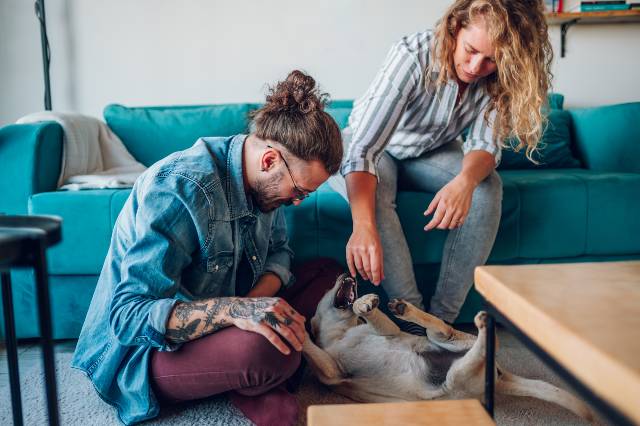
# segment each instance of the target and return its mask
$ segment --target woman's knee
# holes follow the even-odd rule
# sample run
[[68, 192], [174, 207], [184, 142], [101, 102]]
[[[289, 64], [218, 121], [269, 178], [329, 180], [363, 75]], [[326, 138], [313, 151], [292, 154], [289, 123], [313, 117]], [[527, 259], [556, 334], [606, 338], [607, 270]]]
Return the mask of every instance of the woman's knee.
[[486, 205], [488, 204], [501, 206], [503, 190], [502, 181], [500, 177], [496, 171], [492, 171], [476, 188], [473, 195], [474, 199], [477, 199], [479, 203]]
[[398, 170], [394, 159], [388, 153], [383, 153], [378, 162], [376, 170], [377, 174], [376, 199], [376, 204], [378, 208], [387, 208], [391, 207], [395, 210], [395, 203], [397, 192], [397, 182]]

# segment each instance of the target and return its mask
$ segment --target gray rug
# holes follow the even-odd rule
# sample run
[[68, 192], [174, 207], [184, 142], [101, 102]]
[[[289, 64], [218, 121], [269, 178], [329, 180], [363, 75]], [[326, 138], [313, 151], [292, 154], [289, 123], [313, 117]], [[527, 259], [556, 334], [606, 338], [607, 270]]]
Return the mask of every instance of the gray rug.
[[[98, 425], [120, 425], [114, 409], [99, 398], [87, 378], [80, 372], [69, 367], [71, 353], [57, 353], [56, 364], [61, 424], [75, 426]], [[496, 399], [496, 421], [498, 425], [581, 425], [585, 423], [571, 413], [552, 404], [529, 398], [506, 397], [498, 395]], [[183, 425], [204, 424], [234, 426], [244, 426], [252, 424], [222, 396], [211, 399], [165, 408], [161, 412], [160, 417], [144, 424], [161, 425]], [[500, 332], [501, 341], [498, 362], [509, 371], [528, 377], [543, 379], [565, 388], [567, 387], [539, 361], [509, 335]], [[46, 407], [44, 393], [44, 381], [39, 367], [21, 374], [25, 425], [46, 425]], [[298, 392], [298, 398], [301, 408], [300, 425], [306, 424], [306, 408], [310, 405], [348, 403], [352, 401], [333, 393], [307, 373]], [[12, 421], [9, 389], [7, 385], [0, 390], [0, 425], [11, 425]]]

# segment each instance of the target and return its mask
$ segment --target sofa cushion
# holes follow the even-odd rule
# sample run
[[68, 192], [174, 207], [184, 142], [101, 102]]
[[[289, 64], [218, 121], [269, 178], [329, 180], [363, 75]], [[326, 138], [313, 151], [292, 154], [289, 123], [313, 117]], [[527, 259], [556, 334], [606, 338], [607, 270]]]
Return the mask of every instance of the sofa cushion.
[[[243, 103], [245, 104], [229, 104], [190, 106], [145, 107], [128, 107], [117, 104], [108, 105], [103, 112], [105, 120], [114, 133], [119, 136], [128, 150], [138, 161], [148, 166], [174, 152], [188, 148], [193, 145], [198, 138], [205, 136], [227, 136], [249, 132], [249, 113], [263, 104]], [[326, 111], [333, 117], [341, 128], [346, 126], [353, 102], [348, 100], [337, 100], [327, 105]]]
[[[560, 169], [556, 170], [522, 170], [504, 171], [500, 173], [503, 183], [502, 215], [497, 237], [489, 261], [506, 263], [533, 260], [603, 255], [622, 256], [640, 252], [640, 240], [634, 236], [640, 235], [640, 216], [634, 213], [640, 210], [640, 175], [624, 173], [603, 174], [581, 169]], [[345, 247], [351, 232], [352, 226], [348, 203], [326, 184], [299, 206], [291, 206], [286, 210], [293, 247], [297, 260], [305, 260], [317, 256], [330, 256], [344, 263]], [[416, 265], [431, 265], [440, 263], [447, 232], [438, 230], [426, 232], [422, 229], [426, 223], [422, 213], [435, 194], [403, 191], [398, 194], [397, 206], [404, 233]], [[606, 227], [606, 223], [626, 224], [621, 226]]]
[[552, 109], [562, 110], [563, 109], [564, 99], [564, 95], [563, 95], [559, 93], [548, 93], [548, 98], [549, 108]]
[[508, 169], [576, 168], [581, 166], [580, 162], [574, 155], [571, 149], [571, 115], [568, 111], [562, 110], [551, 110], [547, 116], [548, 122], [543, 134], [537, 150], [533, 153], [532, 157], [538, 164], [532, 162], [526, 157], [525, 150], [517, 152], [511, 147], [517, 144], [513, 141], [507, 141], [507, 147], [502, 149], [502, 158], [499, 169], [503, 170]]
[[[512, 258], [527, 259], [547, 259], [576, 256], [623, 256], [640, 252], [640, 217], [637, 213], [640, 209], [640, 174], [628, 173], [601, 173], [584, 169], [503, 171], [501, 176], [505, 185], [505, 199], [507, 195], [507, 185], [515, 185], [519, 205], [518, 226], [514, 231], [518, 233], [518, 252], [512, 254]], [[503, 211], [502, 231], [505, 218]], [[499, 233], [499, 241], [504, 237]]]
[[581, 157], [586, 168], [602, 172], [627, 172], [640, 173], [640, 125], [637, 124], [640, 117], [640, 102], [629, 103], [591, 108], [571, 110], [573, 132], [576, 143], [576, 150]]
[[115, 221], [131, 190], [127, 189], [107, 189], [103, 190], [61, 191], [41, 193], [32, 196], [29, 201], [29, 214], [53, 214], [62, 217], [62, 242], [48, 250], [49, 273], [54, 274], [98, 274], [101, 270], [110, 242], [112, 231]]
[[193, 145], [198, 138], [205, 136], [228, 136], [247, 132], [249, 120], [248, 116], [250, 111], [257, 108], [257, 104], [228, 104], [196, 106], [150, 107], [139, 107], [131, 108], [116, 104], [108, 105], [104, 110], [104, 116], [105, 120], [114, 133], [118, 135], [128, 150], [138, 161], [148, 166], [176, 151], [183, 150]]
[[345, 128], [348, 124], [348, 119], [352, 109], [353, 101], [347, 100], [340, 100], [336, 101], [332, 101], [326, 108], [325, 111], [331, 115], [341, 129]]
[[588, 196], [585, 245], [584, 254], [594, 256], [628, 255], [640, 253], [640, 191], [640, 174], [632, 173], [604, 173], [581, 169], [577, 169], [570, 172], [575, 176], [583, 180]]
[[[561, 169], [557, 170], [514, 170], [501, 172], [504, 190], [501, 221], [497, 237], [489, 261], [506, 263], [531, 259], [547, 259], [596, 255], [619, 256], [640, 253], [640, 215], [640, 174], [622, 173], [599, 173], [582, 169]], [[91, 190], [87, 191], [62, 191], [37, 194], [30, 199], [30, 214], [55, 214], [63, 217], [63, 242], [50, 250], [49, 262], [51, 274], [98, 274], [102, 267], [116, 219], [129, 195], [130, 190]], [[299, 206], [286, 207], [290, 243], [298, 262], [320, 256], [330, 256], [344, 264], [345, 249], [352, 227], [348, 203], [325, 183]], [[415, 265], [431, 265], [440, 263], [447, 232], [439, 230], [427, 232], [423, 230], [426, 220], [421, 214], [435, 194], [401, 191], [397, 198], [398, 211]]]

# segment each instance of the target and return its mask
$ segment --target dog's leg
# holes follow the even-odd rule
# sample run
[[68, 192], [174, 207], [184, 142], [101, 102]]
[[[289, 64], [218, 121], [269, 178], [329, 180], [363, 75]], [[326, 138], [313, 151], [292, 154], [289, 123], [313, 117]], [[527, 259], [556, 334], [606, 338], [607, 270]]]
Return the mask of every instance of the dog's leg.
[[364, 318], [370, 326], [372, 326], [379, 335], [386, 336], [396, 335], [401, 332], [398, 326], [386, 315], [378, 309], [379, 301], [379, 297], [374, 294], [367, 294], [357, 299], [354, 303], [352, 308], [354, 313], [359, 316]]
[[590, 408], [580, 400], [568, 392], [544, 381], [524, 378], [505, 371], [499, 367], [498, 370], [498, 379], [496, 383], [496, 392], [510, 395], [534, 397], [543, 400], [557, 404], [571, 411], [578, 416], [592, 423], [596, 420]]
[[475, 396], [482, 394], [484, 386], [485, 370], [486, 338], [486, 313], [481, 310], [473, 320], [478, 329], [478, 335], [473, 345], [463, 357], [453, 363], [448, 372], [443, 386], [449, 397], [456, 398]]
[[303, 346], [303, 354], [314, 372], [320, 381], [326, 385], [335, 385], [344, 382], [344, 376], [342, 371], [337, 363], [329, 354], [314, 343], [307, 333]]
[[455, 352], [468, 350], [473, 346], [476, 340], [476, 336], [455, 329], [440, 319], [419, 309], [407, 301], [400, 299], [395, 299], [390, 301], [388, 305], [391, 312], [400, 319], [418, 324], [426, 329], [429, 340], [435, 344], [447, 350]]

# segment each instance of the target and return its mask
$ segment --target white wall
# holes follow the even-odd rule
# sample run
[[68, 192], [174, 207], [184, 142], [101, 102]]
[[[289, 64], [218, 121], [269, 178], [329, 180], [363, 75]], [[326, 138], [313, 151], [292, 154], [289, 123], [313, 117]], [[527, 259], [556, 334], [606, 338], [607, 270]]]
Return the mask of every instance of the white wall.
[[[259, 101], [263, 99], [265, 84], [281, 79], [293, 68], [301, 68], [312, 74], [335, 99], [354, 98], [363, 92], [379, 67], [389, 46], [402, 35], [433, 26], [448, 4], [449, 0], [327, 0], [316, 2], [301, 0], [135, 0], [46, 0], [47, 21], [52, 52], [53, 109], [78, 111], [99, 117], [105, 104], [116, 102], [128, 105], [153, 105]], [[556, 53], [554, 90], [565, 94], [567, 106], [588, 106], [640, 100], [640, 24], [575, 26], [568, 33], [566, 58], [559, 58], [559, 26], [552, 27], [551, 34]], [[33, 12], [33, 0], [0, 0], [0, 125], [6, 124], [27, 113], [42, 109], [43, 91], [39, 28]]]

